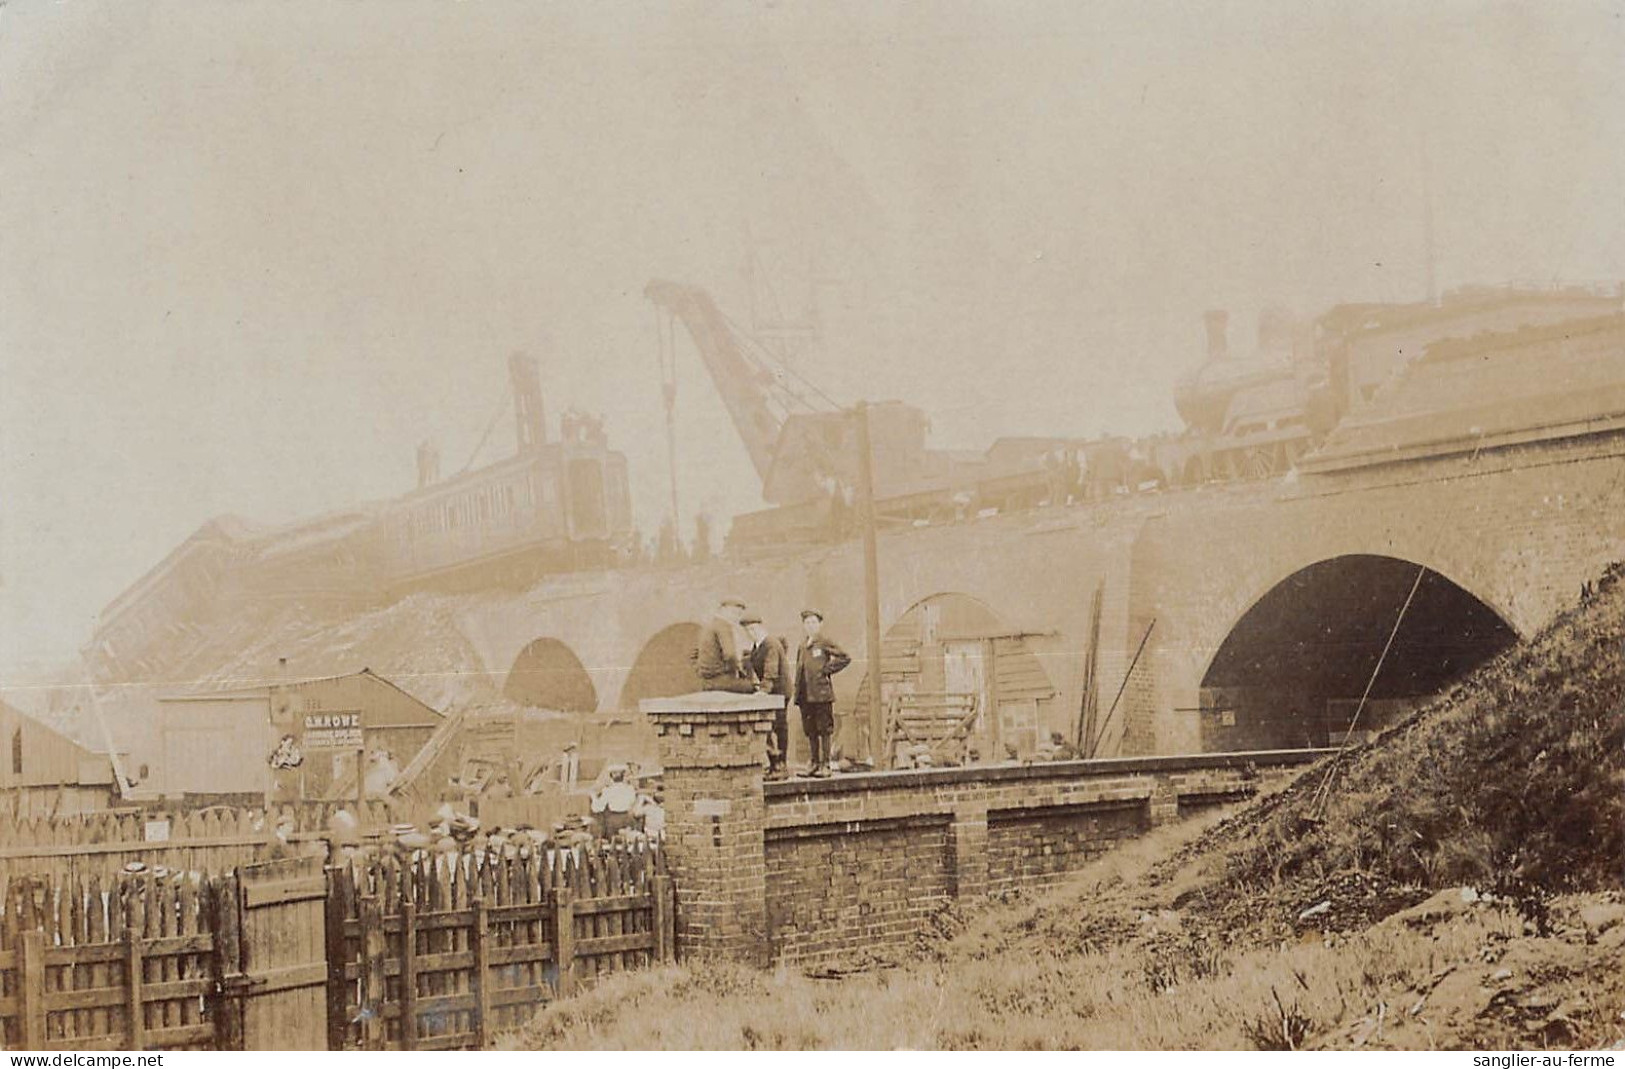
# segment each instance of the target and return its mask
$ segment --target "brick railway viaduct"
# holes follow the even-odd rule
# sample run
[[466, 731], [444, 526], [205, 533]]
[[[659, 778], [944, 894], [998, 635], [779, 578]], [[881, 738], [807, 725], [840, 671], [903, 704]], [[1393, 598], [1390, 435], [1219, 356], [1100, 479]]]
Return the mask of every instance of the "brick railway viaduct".
[[[1437, 632], [1468, 625], [1448, 616], [1474, 606], [1508, 636], [1527, 637], [1576, 599], [1582, 584], [1625, 555], [1625, 418], [1609, 418], [1494, 442], [1456, 441], [1415, 456], [1391, 454], [1314, 467], [1271, 481], [1142, 494], [945, 525], [883, 532], [879, 541], [883, 632], [928, 598], [955, 593], [978, 601], [1034, 655], [1054, 693], [1037, 710], [1042, 730], [1066, 730], [1078, 715], [1096, 589], [1102, 602], [1096, 687], [1102, 714], [1123, 686], [1121, 709], [1104, 727], [1099, 756], [1171, 754], [1313, 744], [1243, 732], [1221, 743], [1203, 727], [1203, 684], [1228, 636], [1246, 627], [1248, 610], [1321, 566], [1321, 581], [1278, 605], [1299, 633], [1272, 636], [1306, 650], [1354, 614], [1369, 615], [1364, 641], [1379, 643], [1398, 611], [1414, 567], [1379, 591], [1378, 572], [1334, 565], [1380, 558], [1427, 567], [1461, 597], [1434, 626]], [[838, 678], [838, 709], [853, 709], [871, 657], [863, 647], [862, 558], [857, 541], [820, 549], [674, 570], [577, 577], [542, 586], [514, 599], [473, 606], [458, 622], [491, 672], [507, 671], [534, 642], [572, 650], [592, 680], [599, 709], [635, 711], [639, 700], [694, 689], [658, 681], [650, 663], [682, 649], [684, 634], [672, 626], [704, 618], [719, 595], [736, 593], [760, 611], [779, 634], [795, 635], [798, 610], [811, 603], [826, 611], [829, 631], [854, 655], [854, 666]], [[1151, 635], [1127, 683], [1124, 675], [1148, 626]]]

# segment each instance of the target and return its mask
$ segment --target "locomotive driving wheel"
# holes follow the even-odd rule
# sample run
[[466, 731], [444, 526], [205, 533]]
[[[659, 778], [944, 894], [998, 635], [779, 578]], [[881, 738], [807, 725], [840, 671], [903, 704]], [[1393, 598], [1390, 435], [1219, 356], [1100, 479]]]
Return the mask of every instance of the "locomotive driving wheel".
[[1247, 451], [1243, 461], [1243, 477], [1252, 480], [1266, 480], [1276, 474], [1277, 462], [1274, 449], [1269, 447], [1255, 447]]

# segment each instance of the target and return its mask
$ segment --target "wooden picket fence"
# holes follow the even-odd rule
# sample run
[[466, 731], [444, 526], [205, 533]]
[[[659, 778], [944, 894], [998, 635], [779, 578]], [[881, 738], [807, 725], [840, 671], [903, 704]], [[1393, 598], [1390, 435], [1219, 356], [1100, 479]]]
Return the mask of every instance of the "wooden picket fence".
[[329, 1049], [482, 1049], [495, 1034], [522, 1025], [539, 1004], [608, 973], [674, 958], [673, 888], [661, 852], [655, 847], [602, 845], [593, 848], [542, 852], [532, 857], [436, 856], [411, 865], [373, 859], [363, 867], [331, 869], [327, 924], [330, 968], [328, 1015]]
[[[263, 809], [215, 807], [199, 811], [174, 813], [122, 810], [59, 818], [0, 822], [0, 883], [13, 876], [47, 877], [64, 884], [99, 877], [104, 883], [115, 879], [130, 861], [139, 861], [148, 867], [190, 872], [222, 872], [267, 858], [278, 822], [291, 822], [294, 840], [321, 837], [339, 803], [304, 803]], [[362, 829], [383, 829], [398, 818], [394, 809], [382, 801], [372, 801], [357, 815]]]
[[674, 955], [673, 889], [657, 846], [602, 844], [504, 857], [491, 853], [436, 854], [413, 861], [369, 852], [350, 864], [327, 867], [312, 855], [261, 862], [216, 877], [191, 873], [13, 877], [0, 887], [0, 1045], [11, 1050], [297, 1049], [480, 1049], [498, 1033], [521, 1026], [541, 1003], [608, 973], [671, 960]]
[[88, 1050], [210, 1049], [215, 1043], [215, 1026], [205, 1016], [215, 985], [212, 883], [179, 877], [159, 879], [150, 874], [104, 881], [99, 877], [58, 882], [47, 879], [16, 879], [6, 886], [0, 923], [0, 1028], [6, 1050]]

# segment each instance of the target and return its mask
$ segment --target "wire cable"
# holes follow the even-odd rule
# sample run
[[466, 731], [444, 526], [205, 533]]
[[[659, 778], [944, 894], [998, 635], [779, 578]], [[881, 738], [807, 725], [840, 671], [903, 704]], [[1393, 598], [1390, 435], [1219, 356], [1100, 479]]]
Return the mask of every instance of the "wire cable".
[[1353, 733], [1384, 663], [1393, 645], [1403, 621], [1428, 570], [1425, 566], [1419, 566], [1417, 575], [1398, 613], [1386, 642], [1372, 671], [1337, 752], [1328, 766], [1326, 773], [1312, 798], [1310, 814], [1318, 819], [1329, 795], [1329, 786], [1338, 764], [1347, 749]]

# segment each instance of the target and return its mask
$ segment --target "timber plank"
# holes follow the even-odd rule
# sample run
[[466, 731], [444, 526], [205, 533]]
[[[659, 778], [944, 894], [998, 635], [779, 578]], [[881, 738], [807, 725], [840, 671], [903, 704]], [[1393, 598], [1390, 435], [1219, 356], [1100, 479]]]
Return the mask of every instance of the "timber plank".
[[641, 950], [652, 949], [654, 940], [649, 932], [632, 932], [619, 935], [600, 936], [579, 938], [576, 942], [575, 950], [578, 958], [589, 958], [613, 954], [631, 950]]

